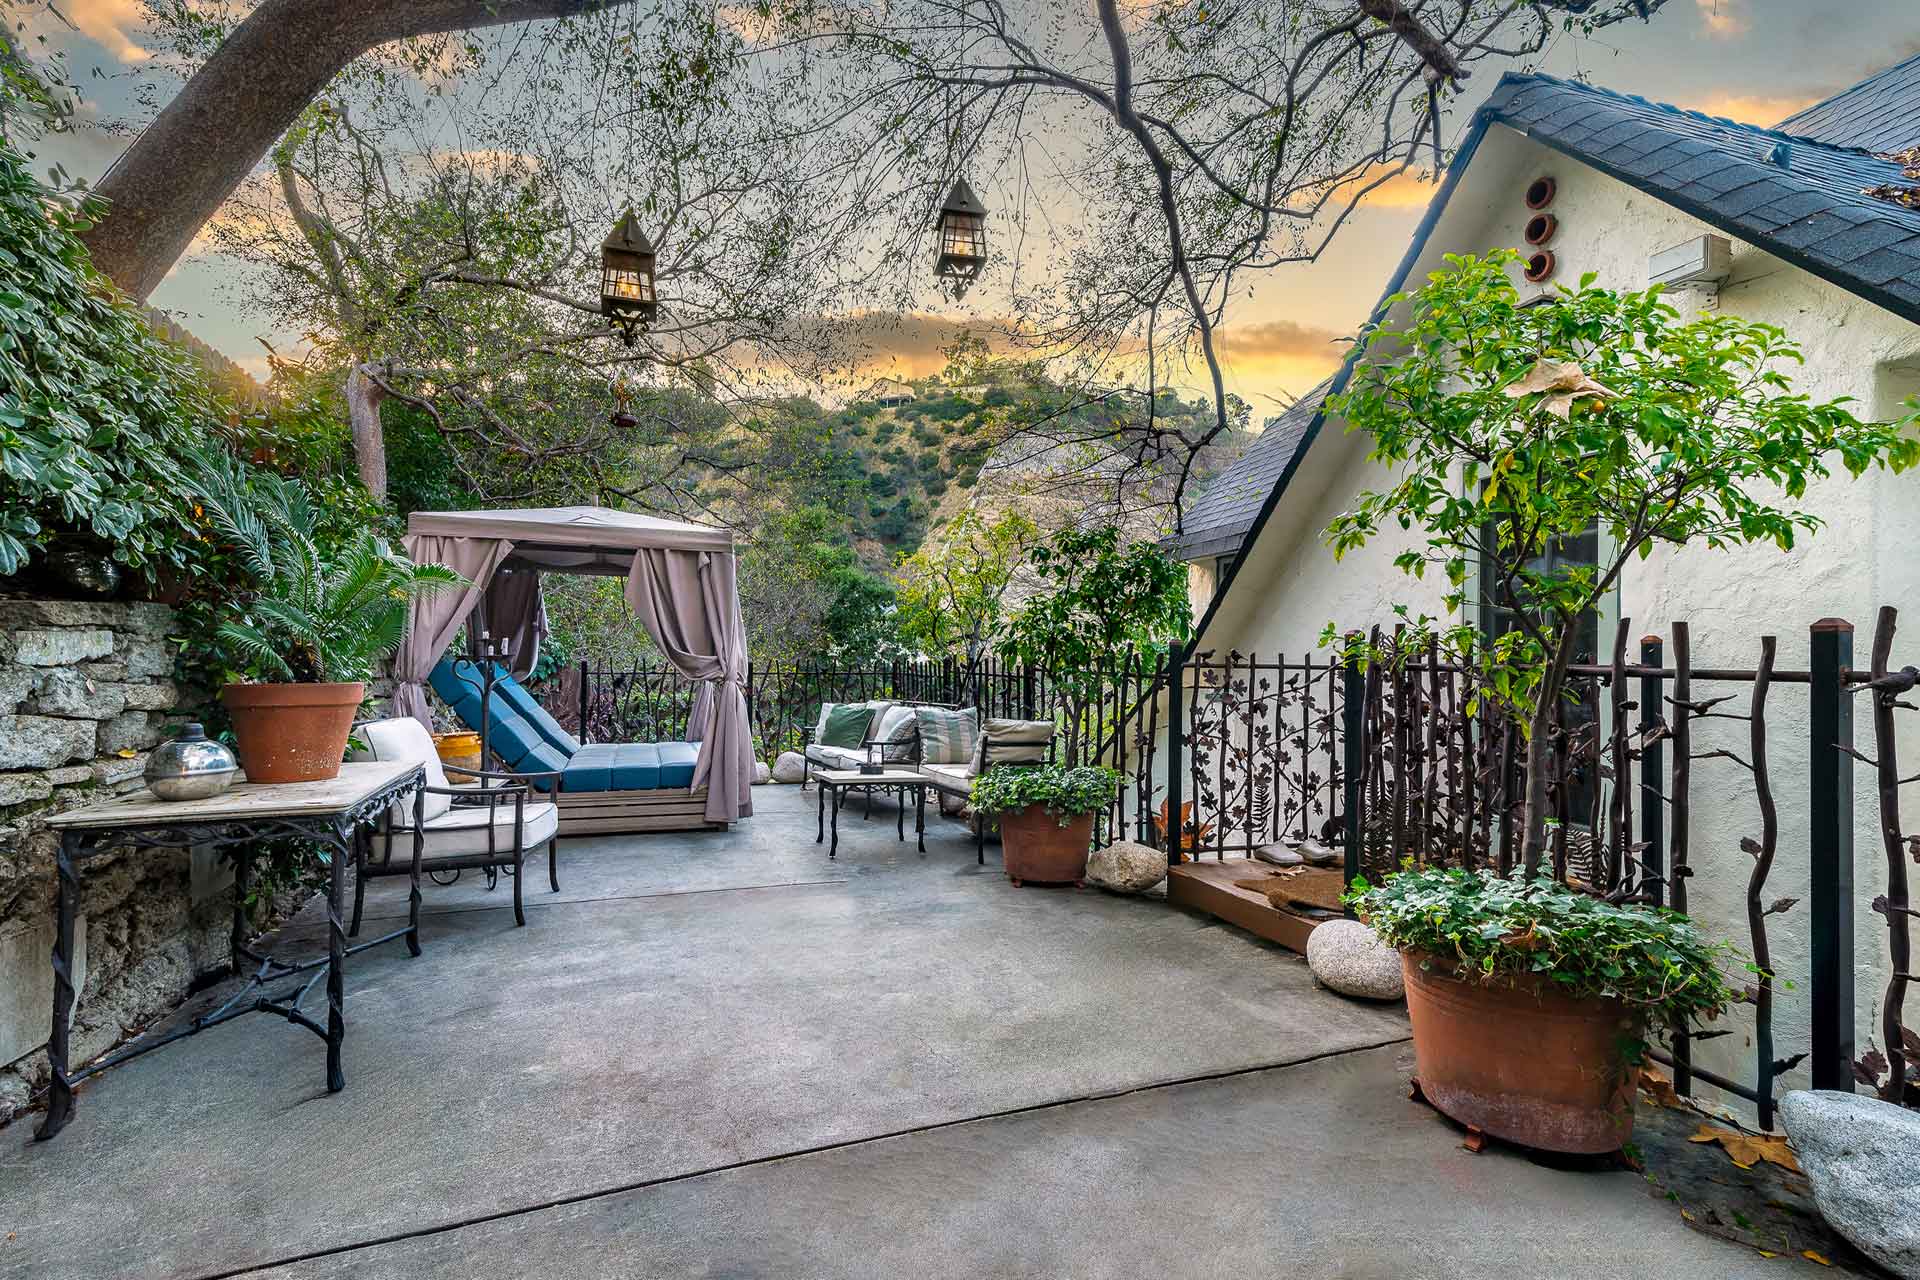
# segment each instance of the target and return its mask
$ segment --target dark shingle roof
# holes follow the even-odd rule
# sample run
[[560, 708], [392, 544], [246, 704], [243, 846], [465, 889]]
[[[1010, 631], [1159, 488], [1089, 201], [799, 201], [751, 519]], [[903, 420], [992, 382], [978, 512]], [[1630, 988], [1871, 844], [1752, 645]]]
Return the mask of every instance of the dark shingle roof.
[[1309, 391], [1282, 413], [1269, 420], [1262, 431], [1241, 456], [1215, 476], [1196, 499], [1182, 522], [1182, 533], [1166, 543], [1172, 554], [1183, 560], [1237, 553], [1271, 489], [1286, 475], [1297, 456], [1332, 382], [1330, 378]]
[[1792, 116], [1776, 126], [1779, 131], [1838, 147], [1849, 147], [1885, 154], [1920, 146], [1920, 55], [1916, 55]]
[[1700, 114], [1551, 77], [1507, 75], [1484, 108], [1488, 117], [1642, 190], [1714, 226], [1916, 322], [1920, 322], [1920, 212], [1863, 193], [1869, 187], [1907, 184], [1897, 163], [1867, 153]]

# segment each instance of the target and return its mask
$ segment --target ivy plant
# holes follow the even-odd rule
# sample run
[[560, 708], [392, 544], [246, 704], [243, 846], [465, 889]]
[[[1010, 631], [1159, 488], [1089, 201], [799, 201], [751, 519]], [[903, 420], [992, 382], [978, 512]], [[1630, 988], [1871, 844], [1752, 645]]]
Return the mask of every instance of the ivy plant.
[[0, 578], [21, 571], [32, 554], [60, 538], [79, 538], [152, 578], [189, 560], [194, 536], [188, 504], [174, 484], [177, 453], [223, 414], [193, 360], [154, 333], [147, 318], [95, 273], [78, 235], [92, 210], [37, 181], [11, 137], [0, 136]]
[[1123, 779], [1117, 771], [1103, 766], [1029, 766], [1005, 765], [987, 768], [972, 784], [971, 799], [976, 811], [987, 815], [1018, 811], [1039, 803], [1065, 827], [1073, 818], [1104, 812], [1117, 796]]
[[1709, 941], [1686, 915], [1660, 908], [1610, 903], [1545, 876], [1501, 875], [1457, 869], [1405, 869], [1375, 886], [1357, 877], [1346, 897], [1386, 944], [1421, 955], [1438, 971], [1472, 980], [1493, 981], [1504, 975], [1537, 974], [1568, 997], [1617, 999], [1643, 1012], [1652, 1022], [1676, 1025], [1709, 1020], [1743, 997], [1727, 976], [1743, 962], [1730, 945]]
[[[1419, 291], [1390, 298], [1386, 318], [1365, 332], [1349, 390], [1329, 399], [1327, 410], [1370, 438], [1369, 458], [1392, 476], [1386, 487], [1363, 492], [1325, 530], [1336, 556], [1344, 556], [1389, 530], [1414, 536], [1393, 563], [1410, 576], [1443, 578], [1447, 619], [1411, 618], [1480, 670], [1480, 695], [1520, 724], [1526, 736], [1524, 867], [1537, 873], [1546, 845], [1549, 726], [1572, 660], [1581, 619], [1613, 590], [1626, 566], [1661, 544], [1721, 549], [1768, 543], [1784, 551], [1822, 524], [1803, 504], [1809, 486], [1840, 469], [1855, 477], [1874, 466], [1901, 471], [1920, 459], [1920, 443], [1909, 432], [1920, 411], [1894, 422], [1862, 422], [1843, 398], [1822, 402], [1794, 391], [1785, 370], [1803, 359], [1799, 348], [1780, 328], [1715, 312], [1686, 320], [1654, 290], [1617, 291], [1596, 287], [1592, 274], [1540, 301], [1523, 302], [1510, 276], [1517, 255], [1504, 251], [1486, 257], [1454, 256]], [[1515, 619], [1513, 629], [1484, 644], [1464, 618], [1474, 569]], [[1598, 563], [1581, 563], [1552, 553], [1594, 530], [1601, 536]], [[1362, 658], [1391, 658], [1351, 642]]]

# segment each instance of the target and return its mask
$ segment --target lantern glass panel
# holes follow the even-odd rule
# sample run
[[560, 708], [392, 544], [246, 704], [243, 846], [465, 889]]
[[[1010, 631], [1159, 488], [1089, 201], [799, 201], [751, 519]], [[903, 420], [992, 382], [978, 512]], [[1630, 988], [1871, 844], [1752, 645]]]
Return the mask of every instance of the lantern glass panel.
[[602, 289], [603, 310], [609, 315], [651, 315], [657, 304], [654, 279], [651, 271], [643, 267], [609, 263], [603, 268]]
[[984, 219], [975, 213], [947, 212], [941, 217], [939, 258], [958, 266], [971, 265], [985, 258], [985, 240]]

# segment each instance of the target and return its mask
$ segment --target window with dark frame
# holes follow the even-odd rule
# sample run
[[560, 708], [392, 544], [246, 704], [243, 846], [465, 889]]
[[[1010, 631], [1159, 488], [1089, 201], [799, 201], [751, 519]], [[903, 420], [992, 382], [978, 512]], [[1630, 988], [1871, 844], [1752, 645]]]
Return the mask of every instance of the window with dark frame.
[[[1505, 634], [1520, 629], [1514, 600], [1505, 590], [1499, 565], [1481, 565], [1479, 597], [1479, 630], [1483, 643], [1490, 644]], [[1598, 568], [1598, 527], [1591, 527], [1577, 536], [1555, 540], [1542, 555], [1528, 559], [1525, 567], [1541, 575], [1584, 566]], [[1593, 810], [1596, 781], [1590, 768], [1580, 767], [1573, 771], [1567, 800], [1570, 826], [1585, 830]], [[1592, 663], [1600, 650], [1600, 622], [1597, 610], [1588, 610], [1578, 619], [1573, 662]], [[1597, 702], [1584, 699], [1566, 706], [1565, 723], [1570, 732], [1596, 723]], [[1483, 546], [1494, 546], [1497, 542], [1495, 529], [1490, 523], [1483, 534]]]

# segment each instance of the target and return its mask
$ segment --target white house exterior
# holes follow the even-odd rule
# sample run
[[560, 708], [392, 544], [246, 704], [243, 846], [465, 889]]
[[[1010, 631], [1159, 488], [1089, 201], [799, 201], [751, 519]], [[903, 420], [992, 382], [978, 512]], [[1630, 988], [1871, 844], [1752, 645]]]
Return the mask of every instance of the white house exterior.
[[[1892, 420], [1920, 389], [1920, 213], [1865, 191], [1901, 179], [1900, 166], [1873, 154], [1920, 146], [1920, 58], [1912, 59], [1771, 130], [1754, 129], [1542, 76], [1508, 76], [1477, 119], [1389, 291], [1415, 287], [1451, 253], [1550, 249], [1555, 267], [1540, 292], [1595, 272], [1602, 287], [1646, 288], [1654, 256], [1718, 236], [1731, 251], [1718, 284], [1672, 291], [1681, 308], [1715, 308], [1782, 327], [1806, 352], [1794, 388], [1819, 400], [1850, 395], [1860, 416]], [[1200, 594], [1197, 649], [1266, 656], [1312, 653], [1324, 628], [1390, 624], [1395, 603], [1438, 615], [1440, 587], [1405, 577], [1391, 563], [1411, 539], [1385, 535], [1337, 563], [1321, 536], [1330, 519], [1387, 477], [1365, 459], [1369, 443], [1320, 414], [1321, 387], [1202, 496], [1176, 545]], [[1696, 666], [1753, 667], [1761, 634], [1777, 634], [1781, 669], [1807, 668], [1809, 623], [1828, 616], [1856, 624], [1856, 666], [1865, 667], [1878, 606], [1900, 607], [1909, 636], [1920, 638], [1920, 475], [1874, 473], [1815, 485], [1804, 505], [1827, 523], [1793, 550], [1661, 550], [1629, 567], [1601, 623], [1609, 641], [1617, 618], [1631, 619], [1632, 635], [1665, 634], [1676, 619], [1690, 624]], [[1720, 935], [1745, 946], [1748, 859], [1738, 841], [1758, 828], [1750, 783], [1731, 773], [1710, 794], [1694, 789], [1691, 912]], [[1886, 977], [1886, 921], [1867, 907], [1886, 875], [1870, 769], [1856, 771], [1855, 943], [1859, 1048], [1879, 1042], [1878, 1009]], [[1772, 716], [1782, 839], [1767, 896], [1807, 898], [1807, 705], [1804, 692], [1777, 698]], [[1807, 915], [1804, 907], [1768, 919], [1778, 973], [1805, 986]], [[1750, 1078], [1752, 1051], [1739, 1035], [1701, 1045], [1699, 1060], [1741, 1079]], [[1775, 1021], [1781, 1055], [1806, 1047], [1805, 999], [1783, 991]], [[1742, 745], [1745, 725], [1716, 720], [1703, 749]], [[1526, 223], [1546, 212], [1558, 225], [1543, 247], [1524, 244]], [[1908, 738], [1903, 776], [1920, 768], [1920, 721]], [[1552, 202], [1529, 209], [1529, 186], [1551, 178]], [[1856, 741], [1871, 753], [1864, 700], [1856, 720]], [[1919, 643], [1902, 643], [1893, 665], [1914, 661]]]

